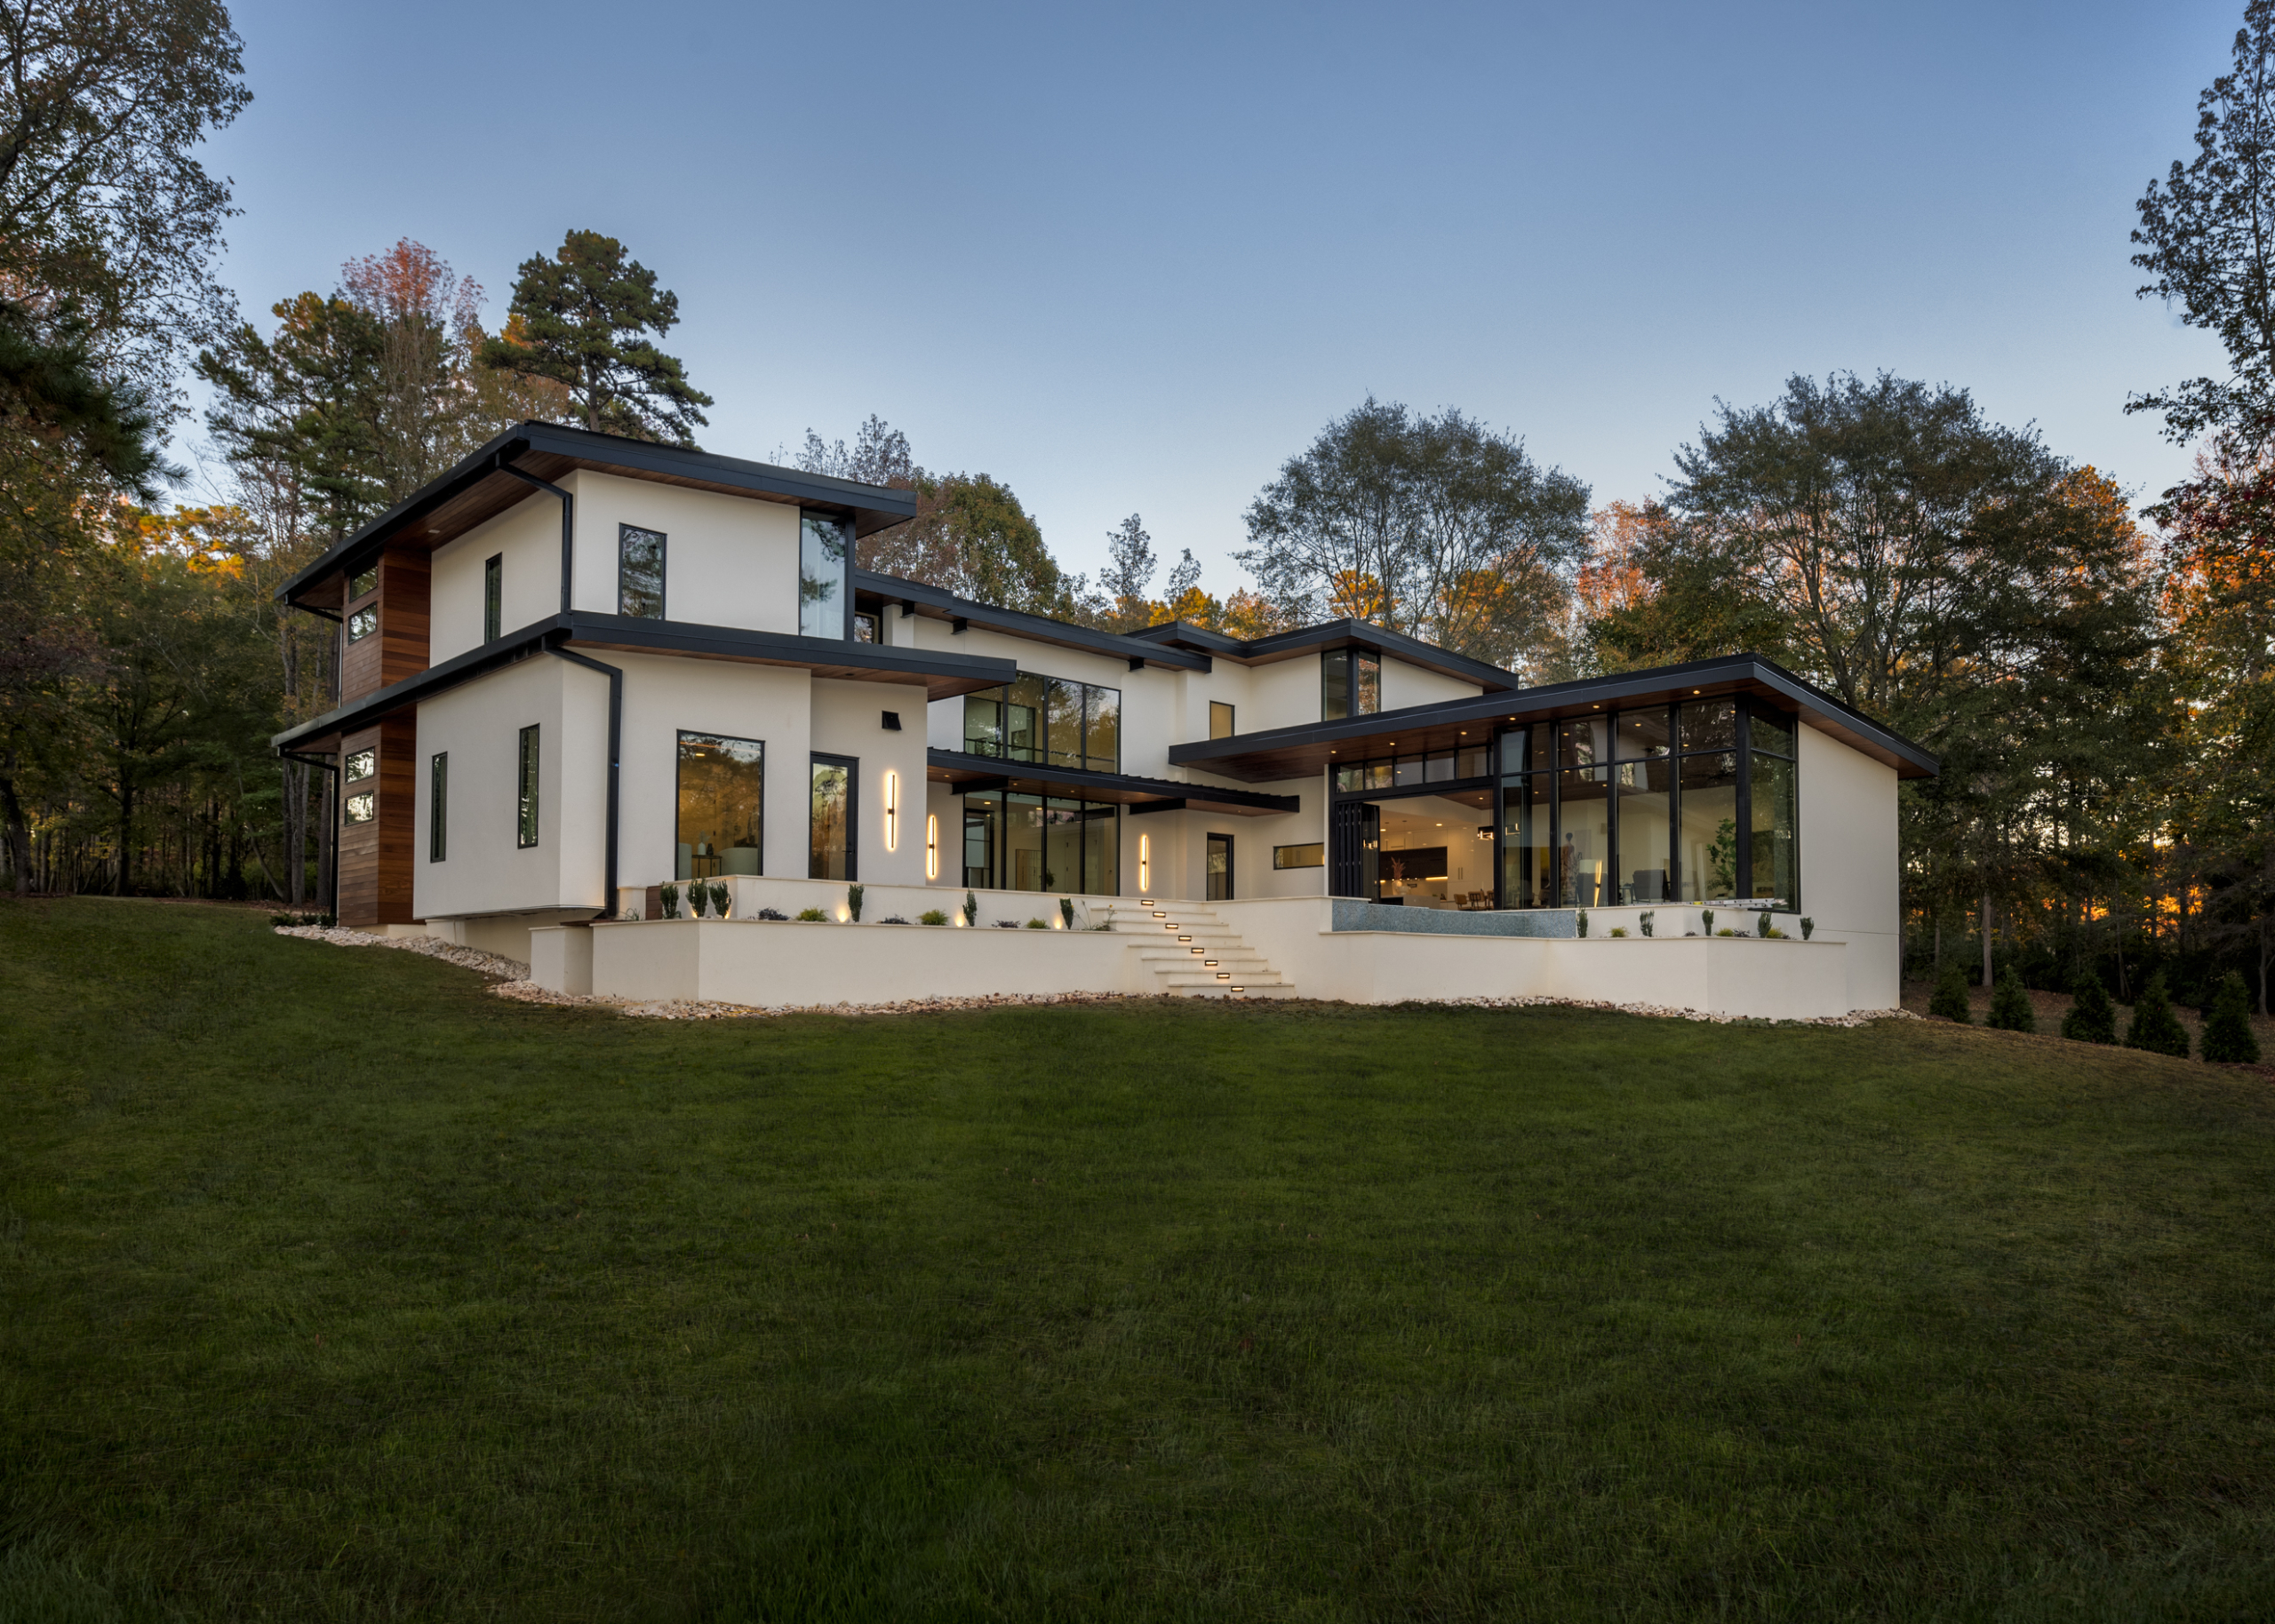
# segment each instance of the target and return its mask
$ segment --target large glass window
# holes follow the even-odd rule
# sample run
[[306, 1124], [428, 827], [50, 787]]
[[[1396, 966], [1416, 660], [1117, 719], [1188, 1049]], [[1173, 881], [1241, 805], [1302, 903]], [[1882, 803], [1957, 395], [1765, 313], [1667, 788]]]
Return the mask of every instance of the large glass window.
[[540, 727], [533, 724], [519, 730], [517, 760], [517, 845], [524, 849], [539, 845], [539, 827]]
[[[1752, 754], [1749, 788], [1750, 884], [1753, 898], [1773, 902], [1781, 911], [1798, 908], [1796, 767], [1792, 761], [1756, 749]], [[1764, 730], [1757, 720], [1753, 731], [1758, 741]]]
[[1567, 768], [1558, 775], [1559, 815], [1558, 888], [1560, 905], [1569, 907], [1601, 907], [1617, 900], [1613, 885], [1610, 829], [1609, 771], [1603, 767]]
[[1684, 756], [1680, 763], [1678, 868], [1681, 901], [1697, 904], [1736, 896], [1738, 776], [1736, 753], [1719, 752]]
[[762, 872], [762, 835], [764, 744], [761, 741], [681, 730], [677, 733], [675, 877], [679, 880]]
[[485, 643], [498, 640], [502, 633], [502, 553], [485, 560], [483, 590], [483, 640]]
[[1120, 689], [1024, 673], [1010, 685], [965, 696], [963, 747], [969, 752], [1018, 761], [1108, 772], [1119, 770]]
[[619, 524], [619, 585], [618, 613], [629, 617], [661, 618], [665, 616], [666, 564], [666, 534], [627, 524]]
[[1118, 809], [1112, 804], [1014, 792], [987, 791], [964, 796], [965, 884], [972, 888], [1108, 896], [1118, 895]]
[[858, 879], [854, 832], [858, 821], [856, 778], [858, 762], [850, 759], [816, 754], [811, 758], [809, 879], [850, 881]]
[[430, 760], [430, 837], [429, 862], [438, 863], [447, 859], [448, 805], [447, 784], [448, 752], [435, 752]]
[[805, 636], [844, 640], [848, 635], [848, 617], [851, 601], [850, 575], [854, 551], [850, 525], [842, 520], [813, 512], [801, 513], [800, 592], [800, 633]]
[[1613, 769], [1618, 858], [1617, 869], [1618, 903], [1648, 904], [1670, 900], [1671, 829], [1672, 761], [1663, 760], [1618, 763]]
[[1503, 906], [1512, 908], [1554, 906], [1554, 848], [1549, 774], [1536, 773], [1508, 780], [1504, 790], [1501, 838]]
[[1377, 713], [1381, 710], [1379, 657], [1368, 649], [1348, 649], [1326, 651], [1322, 656], [1322, 719], [1329, 720]]

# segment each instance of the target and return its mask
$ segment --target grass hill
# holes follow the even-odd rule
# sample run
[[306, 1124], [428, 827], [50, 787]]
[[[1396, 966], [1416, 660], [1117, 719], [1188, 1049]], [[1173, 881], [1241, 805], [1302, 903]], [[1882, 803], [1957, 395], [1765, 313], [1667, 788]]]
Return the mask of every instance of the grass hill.
[[1582, 1012], [1138, 1003], [905, 1017], [666, 1023], [506, 1003], [446, 964], [278, 938], [235, 910], [86, 901], [0, 904], [0, 1620], [818, 1619], [2226, 1620], [2275, 1615], [2275, 1408], [2265, 1381], [2275, 1307], [2275, 1099], [2265, 1075], [1919, 1022], [1848, 1030], [1705, 1025]]

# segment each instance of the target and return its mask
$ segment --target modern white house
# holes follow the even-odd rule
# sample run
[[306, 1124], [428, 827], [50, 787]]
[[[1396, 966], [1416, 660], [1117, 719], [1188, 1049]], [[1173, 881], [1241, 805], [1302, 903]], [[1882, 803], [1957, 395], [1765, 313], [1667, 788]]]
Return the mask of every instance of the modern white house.
[[999, 993], [1115, 991], [1392, 999], [1541, 995], [1791, 1017], [1893, 1007], [1898, 999], [1897, 781], [1936, 772], [1934, 758], [1765, 659], [1750, 655], [1549, 687], [1358, 620], [1245, 641], [1175, 623], [1127, 636], [1001, 609], [855, 567], [858, 540], [914, 516], [910, 493], [532, 421], [510, 431], [300, 571], [279, 597], [339, 623], [341, 705], [275, 741], [334, 774], [338, 914], [343, 925], [434, 934], [526, 960], [558, 990], [783, 1006]]

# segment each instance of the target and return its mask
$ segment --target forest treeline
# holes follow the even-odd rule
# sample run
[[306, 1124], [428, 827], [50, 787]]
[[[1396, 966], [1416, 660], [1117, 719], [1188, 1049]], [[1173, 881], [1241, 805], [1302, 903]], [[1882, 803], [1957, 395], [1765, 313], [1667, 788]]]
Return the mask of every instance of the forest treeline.
[[[2121, 1000], [2159, 968], [2183, 997], [2204, 999], [2221, 972], [2241, 970], [2266, 1008], [2275, 942], [2275, 284], [2244, 221], [2275, 211], [2259, 131], [2274, 128], [2275, 0], [2253, 0], [2230, 73], [2205, 92], [2198, 152], [2147, 188], [2134, 237], [2143, 290], [2223, 340], [2231, 369], [2131, 400], [2196, 453], [2195, 474], [2137, 516], [2117, 477], [1988, 417], [1964, 387], [1874, 373], [1792, 378], [1773, 400], [1716, 409], [1649, 499], [1607, 499], [1467, 413], [1365, 399], [1261, 477], [1245, 518], [1244, 583], [1213, 592], [1188, 548], [1166, 568], [1138, 513], [1111, 533], [1097, 575], [1065, 570], [1006, 479], [923, 467], [905, 433], [873, 416], [846, 442], [813, 434], [776, 459], [912, 491], [917, 519], [863, 540], [861, 563], [981, 601], [1126, 631], [1174, 617], [1242, 636], [1349, 615], [1474, 655], [1540, 682], [1755, 650], [1936, 752], [1944, 770], [1903, 790], [1904, 918], [1915, 972], [1955, 956], [1985, 977], [2011, 963], [2040, 987], [2096, 969]], [[274, 603], [281, 580], [514, 422], [532, 417], [691, 447], [711, 402], [667, 343], [678, 299], [616, 239], [579, 228], [520, 265], [494, 327], [479, 285], [405, 239], [243, 320], [209, 269], [231, 201], [195, 153], [248, 99], [227, 12], [206, 0], [60, 7], [46, 29], [17, 35], [0, 105], [0, 836], [16, 888], [310, 901], [325, 834], [321, 772], [273, 754], [268, 737], [334, 703], [333, 628]]]

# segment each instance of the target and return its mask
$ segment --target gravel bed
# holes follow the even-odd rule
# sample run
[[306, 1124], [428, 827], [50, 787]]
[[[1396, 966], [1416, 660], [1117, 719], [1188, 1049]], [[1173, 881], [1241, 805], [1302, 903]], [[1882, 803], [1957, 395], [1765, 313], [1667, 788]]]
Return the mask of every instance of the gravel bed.
[[1713, 1023], [1801, 1025], [1854, 1028], [1881, 1020], [1916, 1020], [1921, 1018], [1903, 1008], [1860, 1010], [1824, 1017], [1777, 1019], [1706, 1012], [1645, 1003], [1624, 1003], [1542, 996], [1529, 996], [1504, 999], [1467, 999], [1413, 1001], [1450, 1007], [1503, 1008], [1559, 1007], [1621, 1013], [1658, 1018], [1679, 1019]]
[[356, 947], [372, 946], [409, 951], [473, 970], [488, 976], [511, 982], [525, 982], [531, 968], [526, 963], [470, 948], [453, 945], [432, 936], [397, 937], [341, 927], [276, 927], [275, 935], [324, 942], [336, 945]]
[[1119, 994], [992, 995], [960, 998], [944, 998], [874, 1004], [839, 1003], [810, 1006], [752, 1007], [714, 1001], [682, 1000], [636, 1000], [605, 995], [582, 995], [555, 992], [523, 979], [492, 986], [493, 994], [517, 1001], [554, 1006], [610, 1007], [627, 1016], [674, 1020], [706, 1020], [810, 1014], [866, 1015], [932, 1014], [1026, 1005], [1103, 1004], [1161, 1000]]

